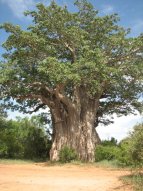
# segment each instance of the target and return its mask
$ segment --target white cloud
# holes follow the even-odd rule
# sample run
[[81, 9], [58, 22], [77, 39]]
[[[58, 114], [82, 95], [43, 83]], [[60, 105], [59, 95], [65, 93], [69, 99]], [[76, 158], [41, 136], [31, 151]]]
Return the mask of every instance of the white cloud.
[[101, 126], [97, 127], [97, 131], [99, 134], [100, 138], [104, 140], [105, 139], [110, 139], [112, 137], [116, 138], [119, 141], [128, 136], [129, 132], [132, 131], [134, 125], [138, 124], [136, 123], [141, 123], [143, 120], [142, 116], [138, 114], [139, 115], [132, 115], [120, 117], [118, 117], [114, 115], [114, 121], [116, 121], [112, 124], [108, 126]]
[[30, 9], [34, 7], [35, 3], [34, 0], [0, 0], [0, 1], [8, 6], [16, 17], [20, 19], [24, 17], [23, 12]]
[[102, 8], [101, 12], [104, 14], [110, 14], [114, 12], [114, 7], [111, 5], [104, 5]]

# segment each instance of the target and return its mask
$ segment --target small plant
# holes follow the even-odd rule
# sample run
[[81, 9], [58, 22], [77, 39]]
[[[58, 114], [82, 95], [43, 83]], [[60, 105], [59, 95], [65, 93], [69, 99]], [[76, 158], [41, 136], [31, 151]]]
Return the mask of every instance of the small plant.
[[67, 147], [69, 146], [65, 146], [60, 150], [59, 157], [59, 161], [63, 163], [72, 162], [70, 161], [77, 160], [77, 155], [74, 149], [72, 148]]

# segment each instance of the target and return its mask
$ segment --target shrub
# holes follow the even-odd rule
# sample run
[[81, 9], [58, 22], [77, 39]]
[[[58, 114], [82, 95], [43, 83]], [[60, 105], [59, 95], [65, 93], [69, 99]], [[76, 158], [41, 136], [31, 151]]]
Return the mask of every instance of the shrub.
[[121, 150], [120, 154], [118, 158], [119, 161], [122, 165], [127, 166], [135, 166], [133, 167], [143, 166], [143, 124], [141, 124], [134, 127], [134, 130], [126, 139], [122, 140], [119, 146]]
[[113, 137], [112, 136], [110, 140], [103, 140], [102, 143], [103, 146], [117, 146], [117, 140]]
[[120, 151], [119, 147], [115, 146], [110, 146], [98, 145], [95, 151], [95, 160], [96, 162], [104, 160], [112, 160], [117, 159], [118, 155], [119, 155]]
[[0, 140], [0, 158], [6, 156], [7, 154], [7, 149], [8, 151], [7, 145]]
[[67, 147], [69, 146], [65, 146], [60, 150], [59, 157], [59, 161], [63, 163], [72, 162], [70, 161], [77, 160], [77, 155], [74, 149]]
[[136, 125], [134, 128], [134, 130], [131, 134], [130, 137], [129, 148], [129, 152], [132, 159], [134, 165], [137, 166], [143, 165], [143, 124], [138, 124], [140, 125]]
[[108, 140], [102, 141], [101, 145], [98, 145], [95, 151], [95, 161], [110, 160], [115, 160], [117, 161], [119, 165], [124, 166], [141, 167], [143, 167], [143, 124], [139, 124], [135, 126], [133, 131], [127, 138], [123, 140], [118, 144], [117, 145], [117, 141], [113, 138], [110, 140]]
[[131, 139], [127, 138], [123, 140], [122, 140], [119, 145], [120, 149], [120, 152], [117, 158], [118, 161], [121, 166], [131, 166], [133, 162], [132, 163], [132, 159], [129, 148], [130, 146], [130, 140]]
[[0, 157], [3, 158], [10, 158], [23, 159], [21, 158], [30, 159], [45, 159], [49, 157], [49, 153], [51, 146], [51, 140], [46, 131], [46, 127], [40, 120], [38, 116], [33, 116], [31, 119], [27, 118], [17, 118], [17, 120], [5, 120], [0, 118]]

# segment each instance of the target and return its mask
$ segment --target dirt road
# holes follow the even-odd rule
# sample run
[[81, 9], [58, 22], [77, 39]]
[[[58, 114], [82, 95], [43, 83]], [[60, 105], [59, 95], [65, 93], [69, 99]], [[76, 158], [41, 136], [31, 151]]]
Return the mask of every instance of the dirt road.
[[42, 164], [15, 165], [9, 164], [0, 164], [0, 191], [114, 191], [112, 190], [119, 191], [132, 191], [129, 189], [119, 181], [119, 177], [129, 173], [125, 171], [105, 169], [93, 166], [88, 165], [88, 166], [71, 165], [55, 166], [49, 166], [44, 163]]

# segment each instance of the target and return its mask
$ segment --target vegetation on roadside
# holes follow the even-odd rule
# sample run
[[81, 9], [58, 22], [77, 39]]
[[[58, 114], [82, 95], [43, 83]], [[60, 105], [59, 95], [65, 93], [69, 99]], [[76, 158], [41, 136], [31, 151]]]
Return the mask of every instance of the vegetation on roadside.
[[49, 156], [49, 152], [51, 145], [51, 141], [46, 131], [46, 128], [40, 117], [34, 115], [31, 119], [27, 118], [17, 118], [17, 120], [9, 120], [2, 118], [0, 118], [0, 158], [17, 159], [28, 159], [37, 160], [42, 159], [40, 160], [47, 159]]
[[143, 191], [143, 174], [141, 173], [134, 173], [132, 174], [127, 176], [123, 176], [121, 179], [125, 184], [129, 184], [132, 185], [134, 191]]
[[123, 140], [119, 143], [113, 138], [111, 138], [111, 140], [106, 141], [102, 141], [100, 145], [98, 145], [95, 151], [95, 161], [97, 162], [105, 160], [111, 161], [116, 160], [118, 164], [119, 165], [123, 167], [127, 166], [138, 167], [142, 167], [143, 165], [143, 124], [139, 124], [134, 127], [133, 132], [130, 133], [128, 137]]
[[129, 167], [131, 170], [131, 175], [122, 177], [121, 179], [124, 183], [129, 184], [133, 186], [133, 190], [138, 191], [143, 191], [143, 173], [142, 175], [143, 169], [143, 123], [135, 126], [133, 130], [129, 135], [128, 137], [123, 140], [119, 143], [113, 138], [111, 138], [111, 140], [106, 141], [102, 141], [100, 145], [96, 148], [95, 153], [95, 157], [97, 164], [97, 165], [107, 167]]
[[[0, 158], [24, 159], [47, 159], [49, 156], [51, 145], [51, 139], [47, 132], [46, 126], [44, 124], [42, 120], [39, 116], [34, 116], [30, 119], [26, 118], [21, 119], [20, 117], [15, 120], [9, 120], [2, 117], [0, 119]], [[119, 144], [115, 138], [111, 138], [111, 140], [106, 140], [102, 141], [100, 145], [98, 145], [95, 151], [95, 162], [102, 163], [107, 163], [107, 161], [113, 164], [113, 166], [128, 167], [128, 166], [133, 167], [143, 167], [143, 124], [139, 124], [134, 127], [134, 130], [130, 133], [128, 137], [122, 140]], [[66, 145], [60, 150], [59, 161], [65, 163], [79, 160], [78, 159], [77, 154], [74, 149], [70, 148]]]
[[115, 160], [119, 154], [120, 151], [119, 148], [117, 144], [117, 140], [116, 140], [113, 138], [110, 139], [112, 140], [108, 140], [102, 141], [100, 145], [98, 145], [95, 151], [95, 161], [98, 162], [104, 160], [109, 160], [107, 161]]

